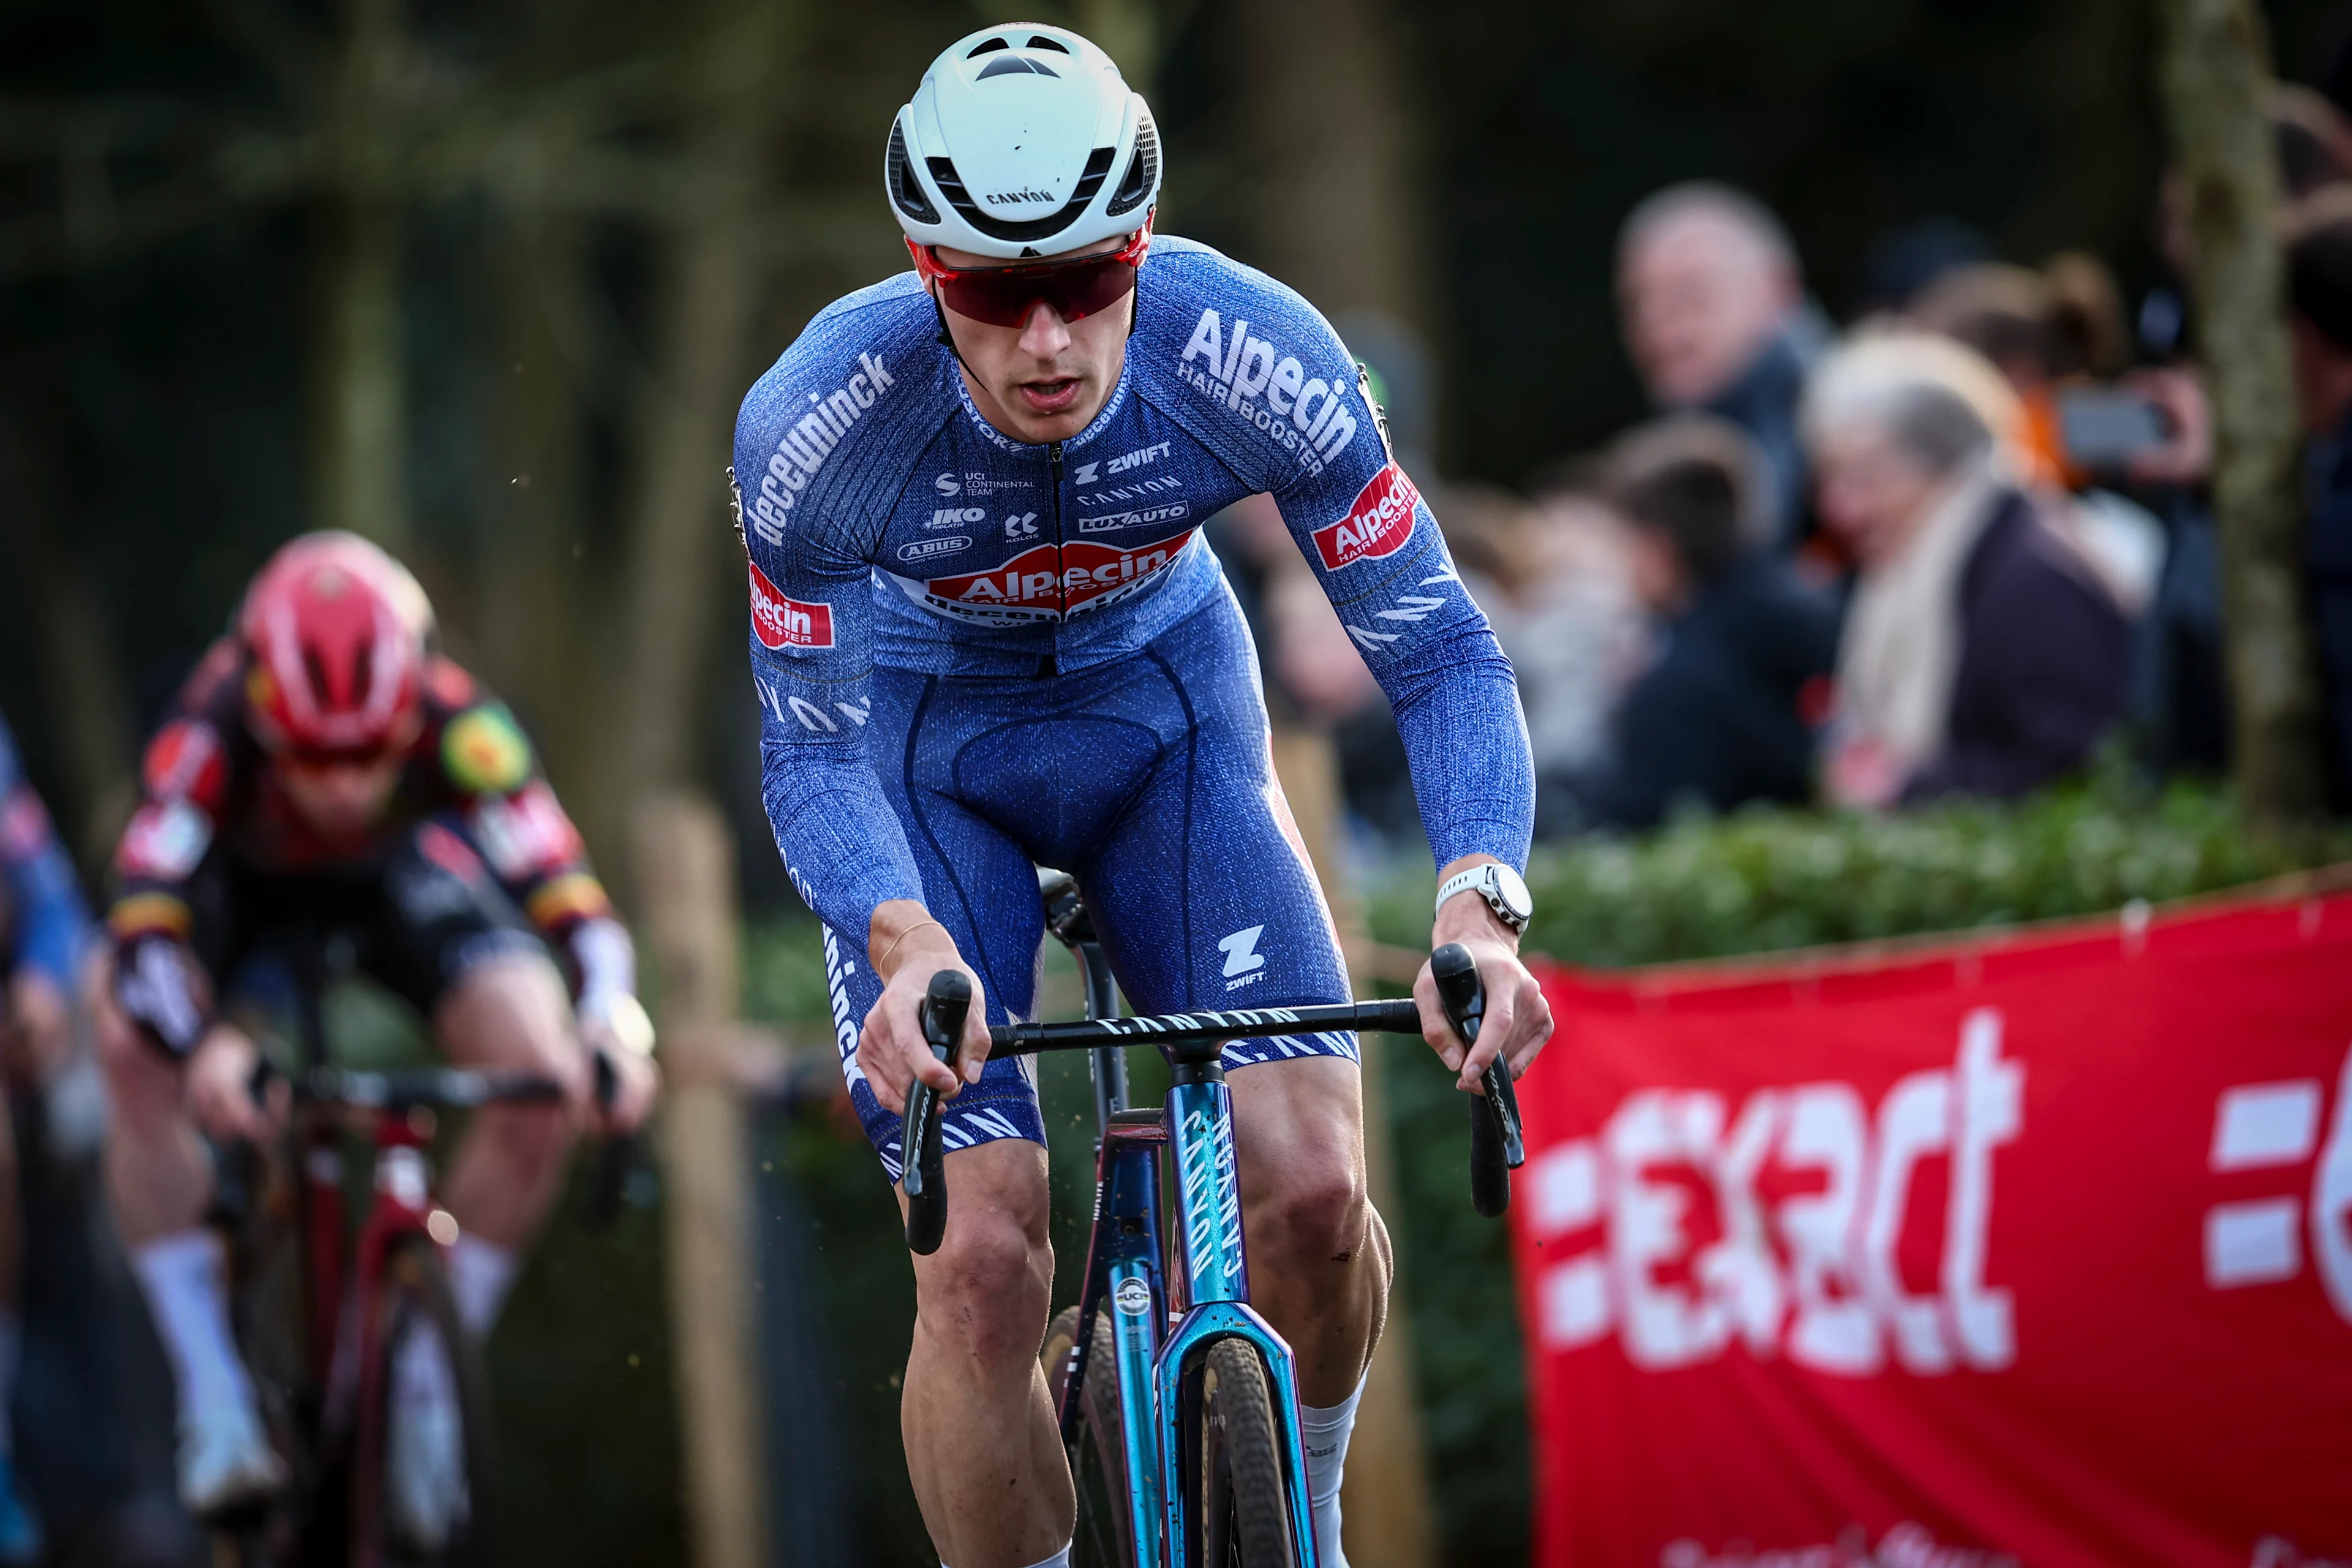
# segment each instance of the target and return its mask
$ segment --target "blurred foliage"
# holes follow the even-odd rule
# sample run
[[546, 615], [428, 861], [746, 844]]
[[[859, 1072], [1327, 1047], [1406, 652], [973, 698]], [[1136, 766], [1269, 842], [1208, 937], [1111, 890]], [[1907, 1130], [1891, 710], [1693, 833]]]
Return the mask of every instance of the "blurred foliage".
[[[1537, 911], [1527, 945], [1567, 963], [1612, 967], [1776, 951], [1824, 943], [1988, 927], [2113, 910], [2130, 900], [2181, 898], [2352, 857], [2352, 824], [2291, 843], [2250, 840], [2225, 794], [2188, 784], [2152, 793], [2116, 773], [2012, 806], [1972, 802], [1894, 816], [1828, 816], [1780, 809], [1684, 820], [1643, 838], [1599, 838], [1538, 851], [1528, 875]], [[1524, 1376], [1505, 1228], [1475, 1219], [1467, 1206], [1467, 1131], [1458, 1095], [1411, 1049], [1384, 1054], [1403, 1214], [1394, 1216], [1403, 1291], [1414, 1321], [1418, 1378], [1447, 1562], [1461, 1564], [1526, 1561], [1528, 1510]], [[1432, 876], [1420, 866], [1385, 879], [1366, 901], [1375, 936], [1403, 948], [1426, 942]]]

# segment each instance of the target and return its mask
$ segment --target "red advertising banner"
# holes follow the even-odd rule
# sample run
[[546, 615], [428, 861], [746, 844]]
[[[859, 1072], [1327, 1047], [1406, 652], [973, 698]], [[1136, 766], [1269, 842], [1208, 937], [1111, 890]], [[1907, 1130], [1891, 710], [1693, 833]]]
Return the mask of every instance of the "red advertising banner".
[[1513, 1213], [1536, 1431], [1537, 1561], [1547, 1568], [2084, 1568], [2121, 1564], [2295, 1568], [2352, 1564], [2352, 897], [2257, 898], [1875, 956], [1816, 954], [1782, 964], [1549, 976], [1559, 1031], [1523, 1093], [1531, 1145]]

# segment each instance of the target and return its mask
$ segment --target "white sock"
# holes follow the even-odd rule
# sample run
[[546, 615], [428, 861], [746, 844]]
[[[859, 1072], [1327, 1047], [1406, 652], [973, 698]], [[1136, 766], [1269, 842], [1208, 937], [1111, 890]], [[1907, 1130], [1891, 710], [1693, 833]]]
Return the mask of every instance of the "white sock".
[[[1071, 1568], [1071, 1553], [1075, 1542], [1065, 1546], [1051, 1556], [1031, 1566], [1031, 1568]], [[943, 1562], [940, 1568], [949, 1568]]]
[[131, 1248], [131, 1260], [171, 1364], [183, 1413], [231, 1402], [249, 1407], [254, 1400], [250, 1383], [236, 1350], [229, 1319], [222, 1242], [211, 1229], [197, 1228], [153, 1239]]
[[468, 1233], [460, 1235], [449, 1250], [446, 1266], [458, 1318], [478, 1342], [487, 1340], [507, 1299], [520, 1265], [514, 1250], [484, 1240]]
[[1347, 1450], [1365, 1384], [1360, 1379], [1355, 1390], [1339, 1405], [1323, 1409], [1301, 1405], [1299, 1411], [1313, 1523], [1318, 1558], [1324, 1568], [1348, 1568], [1341, 1548], [1341, 1483]]
[[11, 1415], [16, 1378], [22, 1354], [22, 1321], [18, 1310], [13, 1305], [0, 1308], [0, 1461], [5, 1461], [13, 1456], [13, 1422]]

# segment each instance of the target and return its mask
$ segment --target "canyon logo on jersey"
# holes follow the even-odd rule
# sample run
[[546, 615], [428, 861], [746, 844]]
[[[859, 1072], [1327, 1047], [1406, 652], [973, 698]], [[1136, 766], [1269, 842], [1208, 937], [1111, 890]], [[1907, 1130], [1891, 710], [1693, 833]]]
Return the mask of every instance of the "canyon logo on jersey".
[[1312, 536], [1325, 569], [1334, 572], [1363, 560], [1386, 557], [1402, 547], [1412, 532], [1415, 510], [1421, 499], [1412, 480], [1392, 460], [1366, 482], [1345, 518], [1315, 531]]
[[1155, 575], [1175, 561], [1195, 531], [1188, 529], [1166, 538], [1126, 549], [1084, 541], [1039, 545], [987, 572], [920, 581], [901, 577], [894, 579], [911, 599], [955, 618], [996, 625], [1046, 621], [1105, 606], [1137, 593]]
[[807, 604], [793, 600], [781, 593], [753, 563], [749, 565], [751, 606], [755, 632], [763, 646], [774, 651], [793, 648], [832, 648], [835, 644], [831, 607], [824, 604]]

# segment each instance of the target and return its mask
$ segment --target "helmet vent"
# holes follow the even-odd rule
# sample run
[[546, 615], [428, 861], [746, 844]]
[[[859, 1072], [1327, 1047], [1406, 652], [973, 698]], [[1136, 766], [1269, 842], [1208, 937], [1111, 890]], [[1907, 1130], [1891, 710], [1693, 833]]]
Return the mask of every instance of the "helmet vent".
[[887, 171], [889, 191], [894, 203], [908, 218], [917, 223], [934, 224], [940, 222], [940, 213], [920, 186], [908, 153], [902, 121], [894, 121], [887, 154]]
[[1092, 152], [1067, 203], [1059, 211], [1041, 219], [1011, 222], [988, 214], [973, 200], [950, 158], [930, 156], [925, 160], [933, 182], [960, 216], [980, 233], [1007, 242], [1026, 242], [1048, 238], [1070, 226], [1085, 212], [1107, 178], [1116, 149], [1099, 146]]
[[1147, 108], [1139, 110], [1135, 149], [1126, 174], [1106, 208], [1106, 216], [1117, 216], [1130, 212], [1142, 204], [1156, 188], [1159, 161], [1156, 126]]
[[1068, 55], [1072, 52], [1061, 42], [1049, 37], [1042, 36], [1033, 36], [1028, 38], [1026, 47], [1034, 49], [1045, 49]]
[[1008, 53], [1003, 58], [992, 61], [980, 71], [974, 80], [983, 80], [1002, 75], [1032, 73], [1051, 78], [1058, 77], [1058, 73], [1040, 62], [1031, 60], [1020, 55]]
[[1008, 41], [1002, 37], [992, 37], [982, 42], [967, 52], [966, 58], [968, 60], [988, 53], [1008, 49], [1010, 46]]

